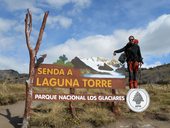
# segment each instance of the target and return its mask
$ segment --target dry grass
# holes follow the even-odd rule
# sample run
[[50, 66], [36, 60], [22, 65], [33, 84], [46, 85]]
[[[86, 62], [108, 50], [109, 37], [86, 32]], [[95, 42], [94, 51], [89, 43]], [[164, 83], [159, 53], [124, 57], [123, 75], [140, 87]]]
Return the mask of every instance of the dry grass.
[[[144, 112], [140, 113], [134, 113], [130, 112], [126, 104], [127, 103], [122, 103], [119, 105], [122, 111], [121, 116], [115, 118], [114, 114], [111, 111], [111, 105], [110, 103], [84, 102], [75, 102], [73, 105], [77, 108], [76, 110], [77, 118], [72, 118], [69, 112], [66, 108], [68, 108], [68, 103], [61, 102], [55, 103], [51, 103], [48, 105], [44, 103], [41, 107], [38, 108], [40, 112], [34, 111], [32, 118], [32, 125], [41, 126], [39, 127], [66, 128], [75, 128], [73, 127], [80, 128], [87, 128], [85, 127], [91, 128], [104, 126], [116, 120], [121, 118], [124, 119], [128, 118], [129, 119], [133, 119], [144, 120], [148, 115], [152, 114], [165, 114], [170, 113], [170, 85], [144, 85], [140, 87], [143, 88], [147, 90], [148, 91], [150, 95], [151, 101], [149, 108]], [[76, 91], [76, 93], [80, 93], [97, 94], [111, 94], [111, 90], [103, 90], [91, 89], [89, 90], [85, 89], [81, 90], [81, 89]], [[126, 89], [124, 90], [119, 90], [118, 92], [122, 94], [126, 94], [128, 90]], [[47, 107], [50, 106], [50, 108]]]
[[3, 105], [15, 103], [20, 100], [24, 100], [25, 98], [25, 85], [19, 84], [7, 84], [3, 85], [5, 84], [0, 84], [0, 105]]
[[78, 107], [76, 106], [77, 109], [76, 118], [73, 118], [68, 110], [68, 104], [60, 102], [61, 103], [53, 103], [40, 105], [34, 109], [34, 113], [33, 111], [31, 121], [31, 125], [36, 126], [38, 126], [44, 128], [52, 127], [53, 128], [68, 128], [81, 126], [81, 128], [85, 128], [87, 124], [91, 126], [91, 127], [95, 127], [102, 126], [115, 121], [115, 118], [112, 112], [106, 108], [104, 107], [100, 107], [96, 104], [90, 105], [91, 106], [83, 104], [85, 103], [80, 103]]
[[65, 105], [60, 103], [51, 104], [50, 102], [50, 104], [43, 106], [45, 105], [40, 105], [35, 109], [33, 110], [37, 111], [33, 113], [31, 120], [32, 125], [44, 127], [46, 128], [49, 127], [61, 128], [61, 126], [68, 125], [68, 124], [64, 122], [70, 119], [69, 118], [71, 119], [71, 116], [66, 112], [68, 111], [64, 111]]
[[[73, 105], [76, 109], [76, 118], [72, 118], [68, 106], [69, 106], [69, 102], [43, 102], [34, 108], [32, 112], [31, 121], [31, 125], [34, 126], [44, 128], [92, 128], [104, 126], [110, 123], [114, 122], [118, 119], [122, 118], [127, 119], [137, 119], [142, 121], [146, 118], [148, 114], [158, 114], [163, 113], [167, 114], [170, 113], [170, 85], [144, 85], [140, 88], [144, 88], [149, 92], [151, 100], [149, 108], [144, 112], [140, 113], [134, 113], [130, 112], [127, 106], [124, 102], [119, 105], [121, 109], [122, 113], [119, 117], [115, 117], [115, 116], [111, 111], [111, 103], [105, 102], [74, 102]], [[0, 88], [0, 104], [3, 105], [11, 103], [14, 103], [19, 100], [23, 100], [24, 99], [25, 91], [25, 85], [18, 84], [12, 85], [2, 85], [1, 83]], [[111, 94], [111, 90], [105, 89], [97, 90], [99, 89], [76, 89], [76, 94]], [[66, 89], [34, 88], [34, 91], [37, 92], [57, 93], [64, 94], [62, 93], [68, 94], [70, 89]], [[124, 89], [117, 91], [121, 94], [126, 94], [128, 90], [129, 89]]]
[[146, 110], [149, 112], [161, 112], [163, 110], [166, 112], [170, 113], [170, 85], [149, 85], [145, 87], [148, 92], [149, 92], [151, 100], [150, 105], [150, 107]]
[[[139, 113], [130, 112], [126, 104], [127, 103], [121, 103], [120, 106], [122, 113], [119, 117], [115, 117], [115, 116], [111, 111], [111, 103], [107, 103], [87, 102], [74, 102], [73, 104], [76, 108], [76, 118], [72, 118], [72, 117], [68, 110], [68, 102], [47, 103], [43, 103], [43, 104], [35, 108], [31, 119], [31, 125], [46, 128], [92, 128], [104, 126], [110, 123], [114, 122], [118, 119], [137, 119], [142, 121], [143, 120], [147, 117], [148, 113], [150, 114], [165, 113], [170, 113], [170, 85], [144, 85], [140, 88], [145, 88], [149, 93], [150, 94], [151, 102], [149, 107], [145, 112]], [[103, 90], [92, 89], [86, 90], [88, 89], [77, 89], [75, 94], [79, 93], [96, 94], [111, 94], [111, 91], [106, 89], [107, 90], [101, 89]], [[123, 94], [127, 94], [128, 89], [123, 89], [125, 90], [119, 90], [119, 93]], [[67, 89], [65, 92], [63, 88], [61, 92], [65, 93], [69, 91]]]
[[122, 115], [123, 118], [134, 119], [138, 119], [142, 121], [143, 120], [149, 116], [147, 115], [152, 115], [152, 116], [157, 114], [161, 114], [165, 115], [169, 114], [168, 116], [170, 116], [170, 89], [170, 85], [155, 85], [151, 84], [149, 85], [142, 85], [141, 88], [146, 89], [148, 92], [150, 96], [150, 104], [147, 110], [141, 113], [131, 113], [127, 107], [127, 105], [126, 104], [122, 104], [121, 107], [122, 111], [124, 111], [124, 113]]
[[114, 114], [109, 110], [107, 108], [95, 106], [91, 106], [93, 107], [88, 107], [84, 108], [84, 112], [79, 113], [78, 116], [79, 117], [81, 121], [85, 122], [89, 122], [90, 123], [94, 126], [97, 127], [101, 126], [106, 125], [109, 123], [114, 122], [115, 120]]
[[[115, 119], [114, 115], [111, 111], [111, 103], [107, 103], [101, 102], [102, 103], [92, 102], [74, 102], [73, 105], [76, 109], [76, 118], [73, 118], [69, 110], [69, 102], [62, 102], [52, 103], [48, 102], [44, 103], [44, 102], [41, 104], [32, 110], [34, 110], [31, 117], [31, 124], [34, 126], [42, 127], [46, 128], [50, 127], [55, 128], [68, 128], [75, 127], [80, 128], [93, 127], [97, 127], [102, 126], [115, 121]], [[100, 89], [102, 90], [96, 89], [76, 89], [76, 94], [111, 94], [111, 90], [107, 89]], [[61, 94], [62, 93], [69, 94], [69, 89], [52, 89], [54, 90], [48, 90], [53, 92], [51, 93], [57, 92]], [[40, 92], [39, 88], [35, 91]], [[42, 93], [43, 91], [48, 92], [48, 91], [43, 89]]]

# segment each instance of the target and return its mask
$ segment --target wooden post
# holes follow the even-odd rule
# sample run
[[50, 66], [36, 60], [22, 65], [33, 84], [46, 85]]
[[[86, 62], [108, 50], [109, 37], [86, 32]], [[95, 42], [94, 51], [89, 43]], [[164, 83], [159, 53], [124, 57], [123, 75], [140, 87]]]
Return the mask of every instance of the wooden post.
[[[72, 116], [72, 117], [76, 117], [76, 113], [75, 108], [72, 103], [72, 101], [70, 101], [69, 104], [69, 109]], [[70, 94], [75, 94], [75, 89], [74, 88], [70, 88]]]
[[31, 46], [30, 37], [32, 29], [32, 15], [29, 9], [28, 8], [27, 13], [25, 19], [25, 30], [26, 42], [29, 53], [30, 60], [29, 67], [29, 78], [30, 79], [26, 80], [26, 93], [25, 108], [23, 122], [22, 128], [26, 128], [30, 127], [29, 124], [30, 119], [30, 115], [32, 100], [32, 89], [34, 77], [35, 65], [35, 58], [37, 54], [42, 40], [43, 34], [45, 27], [48, 15], [49, 12], [45, 12], [43, 20], [39, 33], [38, 39], [36, 43], [36, 45], [34, 49]]
[[[118, 105], [118, 101], [114, 101], [113, 103], [112, 101], [112, 112], [116, 115], [120, 115], [121, 113], [121, 111]], [[112, 89], [112, 95], [116, 95], [116, 89]]]

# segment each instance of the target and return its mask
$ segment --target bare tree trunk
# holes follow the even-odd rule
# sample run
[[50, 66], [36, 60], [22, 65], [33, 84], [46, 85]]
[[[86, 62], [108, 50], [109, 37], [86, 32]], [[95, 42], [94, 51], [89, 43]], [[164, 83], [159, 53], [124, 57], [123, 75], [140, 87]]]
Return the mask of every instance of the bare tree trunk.
[[32, 102], [32, 90], [34, 77], [35, 65], [35, 57], [37, 54], [42, 40], [43, 34], [45, 27], [48, 15], [48, 12], [45, 12], [43, 20], [39, 34], [39, 35], [36, 45], [34, 49], [32, 49], [30, 39], [30, 37], [32, 29], [32, 15], [30, 11], [28, 9], [27, 12], [25, 20], [25, 30], [26, 42], [29, 53], [30, 58], [29, 71], [29, 78], [30, 79], [26, 80], [26, 93], [25, 108], [23, 122], [22, 128], [28, 128], [30, 127], [29, 123], [30, 119], [31, 106]]

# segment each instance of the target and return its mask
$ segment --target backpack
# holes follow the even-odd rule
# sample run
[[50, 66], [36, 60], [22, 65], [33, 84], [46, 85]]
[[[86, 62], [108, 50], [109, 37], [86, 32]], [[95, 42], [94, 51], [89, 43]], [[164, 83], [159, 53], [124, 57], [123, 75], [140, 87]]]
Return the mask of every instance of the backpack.
[[119, 57], [118, 59], [120, 63], [121, 62], [123, 64], [124, 64], [127, 58], [125, 53], [122, 53]]

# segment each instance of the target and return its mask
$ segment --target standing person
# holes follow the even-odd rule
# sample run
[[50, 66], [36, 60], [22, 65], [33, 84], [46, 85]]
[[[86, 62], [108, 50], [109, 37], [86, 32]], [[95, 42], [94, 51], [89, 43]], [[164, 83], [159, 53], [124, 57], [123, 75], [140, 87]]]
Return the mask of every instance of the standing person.
[[113, 51], [115, 56], [117, 52], [118, 53], [125, 52], [127, 65], [128, 66], [129, 78], [129, 86], [130, 90], [132, 88], [137, 88], [138, 86], [137, 76], [139, 65], [142, 65], [143, 63], [143, 59], [141, 55], [140, 48], [137, 43], [134, 42], [135, 38], [134, 40], [134, 36], [129, 36], [129, 42], [122, 48], [118, 50]]

